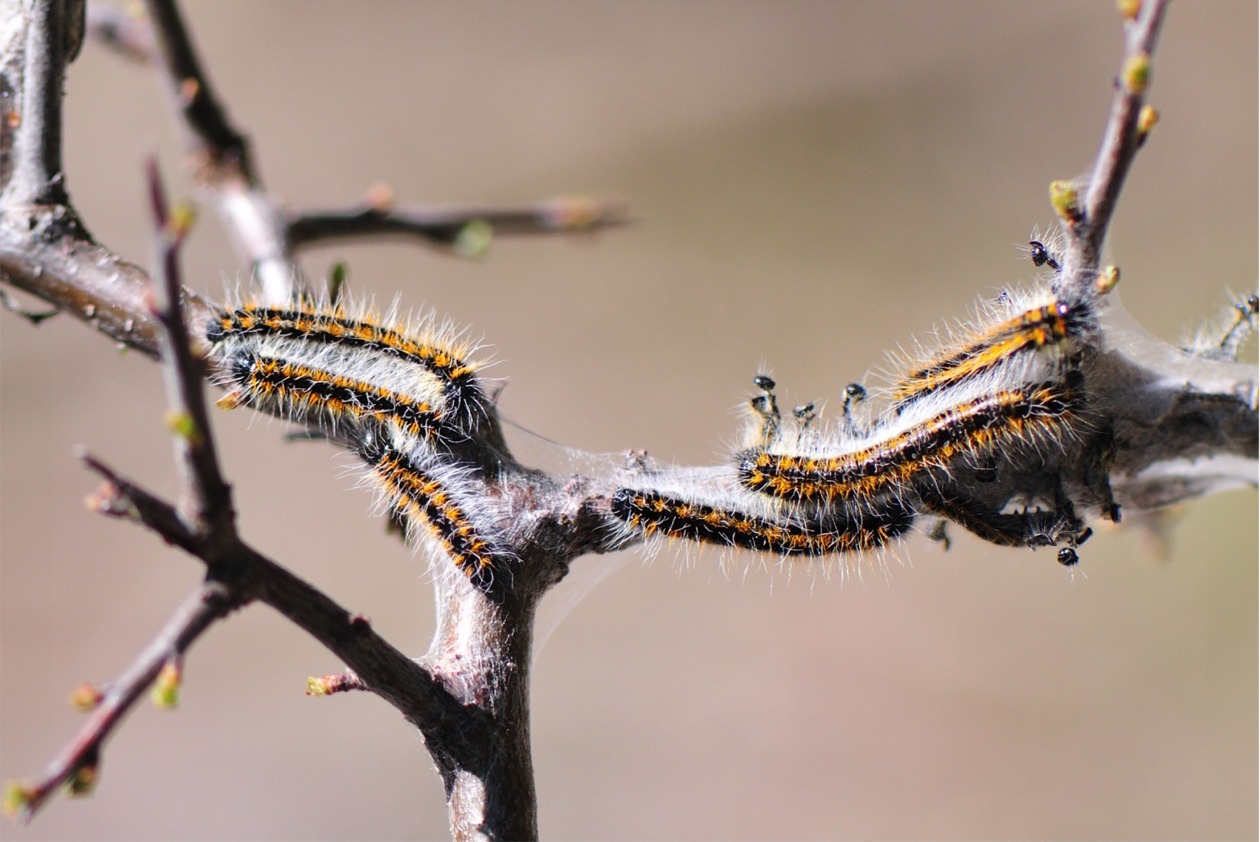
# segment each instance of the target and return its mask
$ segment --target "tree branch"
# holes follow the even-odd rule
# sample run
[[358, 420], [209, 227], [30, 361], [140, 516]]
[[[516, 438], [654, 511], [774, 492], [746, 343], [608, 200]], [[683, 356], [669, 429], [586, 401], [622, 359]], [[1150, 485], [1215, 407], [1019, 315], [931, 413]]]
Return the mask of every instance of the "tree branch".
[[263, 189], [253, 163], [248, 138], [231, 125], [200, 62], [174, 0], [147, 0], [146, 7], [155, 31], [161, 75], [183, 130], [190, 168], [200, 184], [207, 190], [241, 257], [250, 264], [267, 301], [286, 302], [292, 297], [294, 285], [303, 286], [301, 271], [285, 239], [283, 215]]
[[1078, 224], [1066, 220], [1063, 225], [1067, 238], [1063, 275], [1068, 284], [1092, 284], [1100, 265], [1100, 256], [1113, 213], [1125, 180], [1140, 147], [1139, 119], [1151, 78], [1152, 59], [1169, 0], [1143, 0], [1136, 20], [1126, 22], [1126, 48], [1102, 142], [1084, 197], [1083, 218]]
[[296, 249], [308, 244], [342, 240], [387, 237], [418, 239], [432, 246], [471, 252], [476, 257], [483, 251], [476, 242], [470, 247], [460, 248], [476, 230], [471, 226], [486, 225], [496, 236], [584, 232], [625, 224], [625, 208], [621, 202], [577, 197], [552, 199], [533, 207], [516, 208], [435, 208], [413, 207], [397, 209], [370, 206], [346, 211], [310, 211], [289, 215], [286, 232], [290, 245]]
[[[644, 541], [644, 535], [621, 529], [610, 511], [610, 497], [625, 482], [692, 491], [731, 484], [732, 467], [658, 468], [643, 460], [612, 476], [550, 476], [515, 462], [497, 432], [497, 412], [489, 406], [487, 422], [444, 454], [481, 471], [484, 495], [495, 502], [492, 532], [516, 558], [505, 581], [487, 590], [458, 575], [437, 577], [441, 626], [420, 667], [327, 596], [245, 545], [236, 533], [228, 492], [214, 454], [190, 337], [203, 335], [216, 306], [180, 289], [174, 262], [177, 242], [154, 178], [153, 201], [163, 240], [156, 305], [143, 270], [118, 260], [78, 226], [63, 192], [50, 207], [46, 188], [5, 206], [0, 235], [0, 270], [6, 280], [84, 318], [112, 338], [164, 359], [184, 479], [178, 511], [91, 459], [88, 463], [113, 485], [100, 497], [99, 510], [136, 521], [207, 563], [207, 586], [194, 597], [211, 608], [183, 608], [160, 640], [167, 657], [179, 640], [185, 647], [217, 617], [254, 599], [266, 602], [338, 655], [361, 683], [389, 701], [420, 729], [443, 779], [456, 837], [536, 837], [537, 817], [529, 741], [528, 683], [534, 613], [540, 596], [565, 575], [572, 558]], [[1053, 454], [1037, 451], [1004, 463], [1000, 478], [977, 489], [977, 501], [997, 510], [1023, 492], [1038, 494], [1063, 477], [1071, 481], [1074, 503], [1097, 517], [1118, 516], [1117, 504], [1140, 512], [1209, 493], [1225, 482], [1245, 482], [1257, 456], [1256, 380], [1253, 368], [1187, 354], [1144, 337], [1113, 307], [1104, 311], [1104, 343], [1091, 348], [1090, 390], [1097, 421]], [[150, 0], [167, 79], [188, 133], [195, 166], [247, 258], [257, 266], [265, 297], [287, 301], [296, 269], [291, 248], [318, 239], [398, 233], [448, 244], [477, 219], [522, 233], [570, 228], [545, 207], [515, 211], [369, 211], [285, 218], [262, 189], [244, 137], [229, 124], [209, 85], [173, 3]], [[1136, 145], [1132, 130], [1142, 100], [1132, 73], [1117, 100], [1086, 202], [1070, 224], [1064, 285], [1094, 283], [1098, 251]], [[45, 146], [60, 144], [59, 112], [48, 111], [6, 138], [3, 150], [23, 176], [5, 184], [55, 183], [64, 190], [59, 161]], [[140, 692], [116, 701], [113, 717], [59, 757], [59, 781], [94, 765], [99, 744]], [[1130, 57], [1145, 56], [1146, 74], [1164, 4], [1150, 0], [1131, 38]], [[60, 90], [59, 52], [45, 64], [28, 63], [19, 78], [18, 92]], [[46, 2], [27, 22], [30, 43], [63, 42], [61, 24]], [[148, 685], [156, 674], [152, 656], [120, 687]], [[607, 208], [591, 215], [605, 223]]]
[[[0, 172], [0, 208], [15, 205], [65, 205], [67, 200], [61, 154], [61, 101], [66, 65], [78, 52], [83, 30], [83, 4], [56, 0], [24, 0], [22, 11], [30, 20], [30, 26], [7, 31], [14, 41], [3, 46], [7, 59], [2, 88], [17, 94], [16, 125], [8, 118], [0, 122], [0, 145], [11, 149], [7, 171]], [[68, 215], [61, 220], [66, 226], [78, 226], [78, 220]]]
[[207, 580], [185, 599], [162, 629], [125, 671], [109, 684], [96, 707], [68, 744], [51, 762], [42, 777], [35, 782], [8, 784], [5, 795], [5, 811], [24, 822], [29, 821], [59, 788], [67, 784], [73, 794], [87, 794], [95, 782], [104, 744], [147, 689], [156, 681], [166, 665], [182, 658], [196, 640], [216, 621], [224, 617], [241, 604], [223, 584]]

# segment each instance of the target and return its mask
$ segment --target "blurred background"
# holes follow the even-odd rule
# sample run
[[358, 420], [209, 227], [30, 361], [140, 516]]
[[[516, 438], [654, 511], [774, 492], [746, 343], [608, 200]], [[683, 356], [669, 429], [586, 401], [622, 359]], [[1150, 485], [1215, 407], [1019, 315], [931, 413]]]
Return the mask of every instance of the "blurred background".
[[[401, 243], [322, 249], [305, 258], [312, 275], [347, 260], [354, 292], [430, 306], [491, 345], [507, 418], [566, 447], [609, 454], [644, 447], [659, 459], [706, 465], [724, 458], [756, 370], [772, 370], [788, 404], [831, 398], [898, 347], [1034, 273], [1020, 247], [1051, 220], [1046, 184], [1087, 172], [1098, 145], [1122, 48], [1114, 2], [1055, 2], [246, 3], [187, 2], [193, 35], [234, 121], [252, 136], [265, 184], [294, 207], [348, 206], [385, 179], [401, 203], [516, 205], [558, 194], [615, 194], [630, 202], [634, 225], [588, 238], [496, 240], [486, 261], [466, 262]], [[758, 562], [674, 552], [579, 559], [574, 580], [615, 570], [567, 615], [535, 661], [533, 738], [542, 836], [557, 839], [954, 838], [1250, 838], [1257, 826], [1257, 499], [1251, 491], [1214, 497], [1173, 515], [1165, 552], [1136, 529], [1101, 529], [1073, 572], [1041, 553], [990, 548], [960, 533], [949, 553], [921, 536], [846, 582], [764, 571]], [[71, 455], [78, 444], [162, 494], [174, 488], [159, 369], [64, 317], [38, 327], [0, 313], [0, 563], [0, 777], [37, 775], [81, 721], [65, 701], [76, 683], [117, 675], [200, 578], [201, 566], [143, 531], [89, 514], [80, 502], [97, 484]], [[385, 703], [365, 693], [317, 701], [303, 696], [304, 678], [341, 669], [331, 655], [263, 606], [234, 616], [193, 648], [177, 713], [141, 706], [109, 745], [93, 797], [53, 803], [29, 828], [4, 827], [7, 839], [394, 839], [447, 836], [442, 788], [416, 733]], [[1176, 340], [1257, 281], [1257, 9], [1254, 1], [1174, 5], [1159, 43], [1151, 100], [1163, 118], [1129, 178], [1109, 244], [1128, 309], [1155, 334]], [[216, 413], [217, 433], [247, 538], [418, 655], [434, 625], [426, 566], [387, 536], [343, 458], [323, 444], [284, 445], [284, 425], [242, 412]], [[94, 235], [126, 257], [148, 264], [150, 248], [140, 162], [156, 150], [172, 192], [191, 198], [162, 94], [152, 74], [88, 44], [67, 81], [66, 159], [70, 192]], [[246, 277], [208, 207], [185, 254], [187, 283], [216, 297]], [[565, 451], [537, 440], [522, 445], [527, 462], [563, 466]]]

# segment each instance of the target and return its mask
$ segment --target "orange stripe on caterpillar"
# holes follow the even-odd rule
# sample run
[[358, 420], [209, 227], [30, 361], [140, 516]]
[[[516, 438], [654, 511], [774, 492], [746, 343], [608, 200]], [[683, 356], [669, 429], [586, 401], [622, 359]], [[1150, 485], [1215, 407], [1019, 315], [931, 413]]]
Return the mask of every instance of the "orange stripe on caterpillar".
[[284, 340], [318, 346], [333, 346], [342, 351], [360, 349], [366, 353], [383, 355], [421, 366], [440, 381], [442, 390], [447, 396], [451, 416], [465, 417], [485, 412], [486, 397], [476, 376], [477, 365], [465, 359], [468, 348], [442, 338], [382, 325], [369, 318], [352, 318], [340, 309], [292, 307], [284, 308], [243, 305], [220, 313], [207, 325], [206, 336], [212, 346], [244, 341], [257, 347], [268, 340]]
[[383, 492], [393, 511], [402, 517], [411, 530], [422, 523], [440, 543], [455, 565], [481, 590], [491, 590], [497, 575], [506, 572], [510, 556], [497, 548], [492, 541], [482, 535], [472, 521], [466, 503], [459, 500], [458, 479], [441, 477], [443, 473], [451, 474], [458, 469], [440, 463], [436, 457], [427, 458], [401, 453], [389, 446], [367, 446], [359, 451], [368, 464], [374, 481]]
[[766, 517], [667, 495], [656, 491], [620, 488], [611, 496], [610, 509], [614, 517], [649, 537], [659, 535], [724, 546], [791, 555], [817, 556], [873, 549], [883, 546], [910, 530], [915, 521], [915, 513], [899, 501], [889, 499], [879, 511], [866, 511], [852, 517], [822, 518], [808, 522]]
[[377, 429], [389, 429], [413, 441], [436, 437], [441, 429], [442, 413], [425, 402], [358, 380], [313, 367], [255, 354], [239, 354], [221, 371], [220, 380], [234, 389], [217, 403], [227, 409], [246, 405], [295, 422], [334, 433], [356, 431], [369, 434]]
[[913, 479], [962, 457], [974, 457], [1005, 446], [1053, 440], [1077, 423], [1084, 401], [1078, 389], [1052, 382], [1026, 388], [1002, 390], [959, 403], [911, 426], [853, 450], [834, 454], [777, 452], [767, 448], [750, 449], [741, 453], [738, 468], [740, 483], [749, 490], [795, 502], [860, 501], [870, 506], [881, 493], [902, 491]]
[[1071, 349], [1095, 327], [1092, 303], [1086, 301], [1068, 302], [1056, 298], [1050, 302], [1027, 310], [1014, 317], [991, 326], [958, 346], [941, 351], [938, 355], [898, 378], [891, 388], [891, 397], [896, 405], [902, 406], [917, 398], [970, 381], [1025, 353], [1047, 348]]

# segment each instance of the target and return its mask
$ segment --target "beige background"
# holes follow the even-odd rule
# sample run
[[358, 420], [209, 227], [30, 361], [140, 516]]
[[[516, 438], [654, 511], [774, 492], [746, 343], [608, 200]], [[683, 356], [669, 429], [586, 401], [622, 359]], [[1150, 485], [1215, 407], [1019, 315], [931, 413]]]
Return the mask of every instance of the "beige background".
[[[266, 184], [297, 206], [345, 205], [385, 178], [404, 202], [509, 204], [571, 192], [615, 193], [631, 201], [636, 225], [588, 240], [497, 241], [487, 262], [467, 264], [400, 243], [313, 252], [312, 272], [347, 258], [356, 290], [428, 305], [487, 338], [504, 379], [503, 412], [545, 438], [594, 452], [646, 448], [660, 458], [703, 464], [722, 458], [758, 363], [769, 364], [792, 402], [833, 397], [899, 343], [1033, 273], [1018, 248], [1049, 216], [1046, 183], [1086, 172], [1097, 145], [1121, 49], [1112, 0], [1082, 3], [190, 3], [195, 36], [235, 120], [253, 135]], [[581, 573], [621, 568], [576, 606], [538, 657], [532, 694], [541, 830], [547, 838], [1237, 838], [1255, 836], [1257, 817], [1256, 495], [1245, 491], [1189, 507], [1174, 521], [1164, 561], [1137, 530], [1102, 530], [1071, 574], [1047, 553], [998, 550], [963, 537], [948, 555], [919, 536], [887, 563], [843, 584], [752, 569], [723, 576], [716, 555], [580, 559]], [[163, 493], [173, 488], [158, 369], [64, 318], [36, 328], [3, 313], [0, 777], [35, 774], [77, 727], [64, 699], [77, 682], [115, 675], [199, 578], [199, 565], [138, 530], [88, 514], [79, 502], [96, 484], [71, 455], [78, 443]], [[179, 712], [140, 708], [109, 747], [96, 796], [57, 802], [28, 829], [3, 828], [9, 839], [387, 839], [446, 835], [441, 788], [417, 737], [386, 704], [366, 695], [318, 701], [302, 696], [304, 677], [340, 668], [329, 654], [261, 606], [235, 617], [195, 647]], [[1257, 279], [1257, 10], [1253, 1], [1174, 6], [1158, 53], [1153, 100], [1164, 116], [1126, 191], [1110, 245], [1128, 307], [1155, 333], [1174, 339]], [[221, 414], [217, 430], [247, 536], [411, 651], [422, 652], [433, 625], [423, 562], [397, 548], [328, 447], [281, 445], [282, 424]], [[156, 148], [174, 191], [188, 195], [161, 95], [148, 73], [89, 46], [69, 76], [66, 146], [70, 190], [94, 233], [129, 258], [149, 259], [140, 160]], [[243, 274], [208, 209], [186, 255], [189, 284], [216, 294]], [[523, 450], [535, 464], [562, 465], [564, 452], [533, 442]]]

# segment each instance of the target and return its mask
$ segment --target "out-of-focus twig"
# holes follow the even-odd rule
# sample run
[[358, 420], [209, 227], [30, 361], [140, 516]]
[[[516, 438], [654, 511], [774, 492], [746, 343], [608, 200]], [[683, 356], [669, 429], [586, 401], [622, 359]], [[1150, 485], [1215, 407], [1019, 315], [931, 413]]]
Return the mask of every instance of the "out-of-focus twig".
[[86, 24], [88, 36], [102, 46], [131, 61], [142, 65], [151, 63], [154, 57], [155, 47], [151, 28], [143, 17], [132, 12], [132, 7], [122, 8], [98, 2], [88, 4]]
[[284, 215], [264, 190], [254, 165], [248, 139], [231, 124], [200, 61], [175, 0], [148, 0], [145, 5], [153, 26], [162, 77], [182, 127], [191, 168], [199, 183], [206, 189], [242, 257], [250, 264], [267, 300], [288, 301], [296, 284], [302, 284], [302, 275], [284, 236]]
[[379, 208], [371, 206], [343, 211], [309, 211], [291, 215], [287, 225], [289, 242], [295, 249], [310, 244], [349, 239], [384, 237], [417, 238], [433, 246], [479, 256], [481, 252], [469, 239], [476, 239], [476, 226], [485, 225], [495, 236], [565, 233], [584, 233], [627, 223], [626, 208], [623, 202], [583, 197], [564, 197], [521, 208]]

